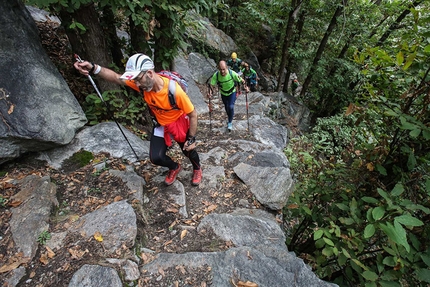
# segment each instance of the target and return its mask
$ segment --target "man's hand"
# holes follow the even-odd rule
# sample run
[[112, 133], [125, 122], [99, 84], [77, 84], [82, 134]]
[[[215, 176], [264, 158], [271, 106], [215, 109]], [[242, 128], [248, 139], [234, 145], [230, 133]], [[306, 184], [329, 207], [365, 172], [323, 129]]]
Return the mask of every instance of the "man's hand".
[[183, 149], [187, 151], [189, 151], [193, 150], [196, 146], [196, 142], [194, 142], [190, 145], [189, 146], [188, 141], [186, 141], [184, 145], [184, 148]]
[[93, 66], [94, 65], [87, 61], [82, 62], [76, 61], [74, 64], [75, 69], [76, 69], [82, 74], [88, 77], [89, 73], [93, 67]]

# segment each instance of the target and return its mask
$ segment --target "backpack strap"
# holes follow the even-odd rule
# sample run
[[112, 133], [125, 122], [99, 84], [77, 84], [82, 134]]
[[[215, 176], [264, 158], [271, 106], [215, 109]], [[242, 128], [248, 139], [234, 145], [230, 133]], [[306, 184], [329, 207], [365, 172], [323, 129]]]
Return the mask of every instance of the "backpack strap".
[[179, 109], [176, 103], [176, 82], [173, 80], [169, 79], [168, 88], [168, 96], [169, 102], [173, 110], [174, 109]]

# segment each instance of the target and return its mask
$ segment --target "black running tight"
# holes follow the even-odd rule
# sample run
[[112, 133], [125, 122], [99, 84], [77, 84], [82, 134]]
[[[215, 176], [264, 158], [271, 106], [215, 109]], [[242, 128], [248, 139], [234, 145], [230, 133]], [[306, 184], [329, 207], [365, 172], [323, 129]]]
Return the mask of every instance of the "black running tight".
[[[153, 131], [150, 142], [150, 148], [149, 153], [150, 159], [153, 164], [169, 168], [171, 170], [177, 168], [177, 163], [175, 162], [166, 154], [167, 150], [167, 146], [165, 142], [164, 138], [160, 137], [154, 135], [154, 131]], [[178, 143], [184, 155], [189, 158], [193, 166], [193, 169], [196, 170], [200, 169], [200, 163], [198, 154], [196, 150], [194, 149], [190, 151], [183, 150], [184, 143]]]

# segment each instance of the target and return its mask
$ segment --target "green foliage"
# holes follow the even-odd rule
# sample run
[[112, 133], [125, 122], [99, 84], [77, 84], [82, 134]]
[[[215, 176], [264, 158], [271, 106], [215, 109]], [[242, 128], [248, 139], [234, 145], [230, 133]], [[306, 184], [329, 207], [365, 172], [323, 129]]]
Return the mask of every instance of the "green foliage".
[[[125, 90], [122, 91], [122, 95], [118, 90], [108, 91], [103, 92], [102, 96], [105, 103], [104, 104], [97, 94], [92, 94], [88, 95], [84, 104], [82, 105], [90, 125], [94, 125], [106, 120], [115, 120], [124, 125], [134, 125], [138, 122], [142, 121], [145, 110], [146, 109], [141, 95], [137, 93], [129, 93]], [[110, 110], [105, 106], [107, 105]]]
[[47, 240], [51, 239], [51, 234], [46, 230], [42, 232], [38, 237], [37, 242], [40, 244], [45, 245], [47, 241]]
[[1, 207], [5, 207], [7, 202], [9, 201], [1, 195], [0, 196], [0, 205]]
[[[430, 247], [428, 239], [430, 235], [430, 174], [430, 128], [428, 124], [428, 86], [430, 66], [428, 49], [429, 41], [423, 36], [429, 34], [428, 16], [417, 14], [410, 23], [415, 29], [401, 35], [386, 46], [369, 48], [355, 55], [356, 63], [362, 65], [362, 80], [355, 104], [350, 104], [345, 114], [318, 120], [311, 134], [294, 140], [285, 152], [289, 159], [297, 181], [296, 190], [284, 212], [286, 216], [295, 218], [299, 223], [291, 228], [292, 235], [287, 242], [289, 249], [303, 255], [320, 277], [343, 286], [427, 286], [430, 281]], [[423, 37], [416, 36], [418, 30]]]

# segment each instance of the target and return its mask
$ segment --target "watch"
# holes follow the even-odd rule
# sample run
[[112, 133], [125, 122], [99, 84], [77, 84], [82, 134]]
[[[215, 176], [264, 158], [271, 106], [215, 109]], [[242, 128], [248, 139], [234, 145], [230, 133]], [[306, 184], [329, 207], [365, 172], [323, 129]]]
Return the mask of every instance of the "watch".
[[196, 140], [195, 136], [188, 136], [188, 137], [187, 141], [188, 145], [192, 145]]

